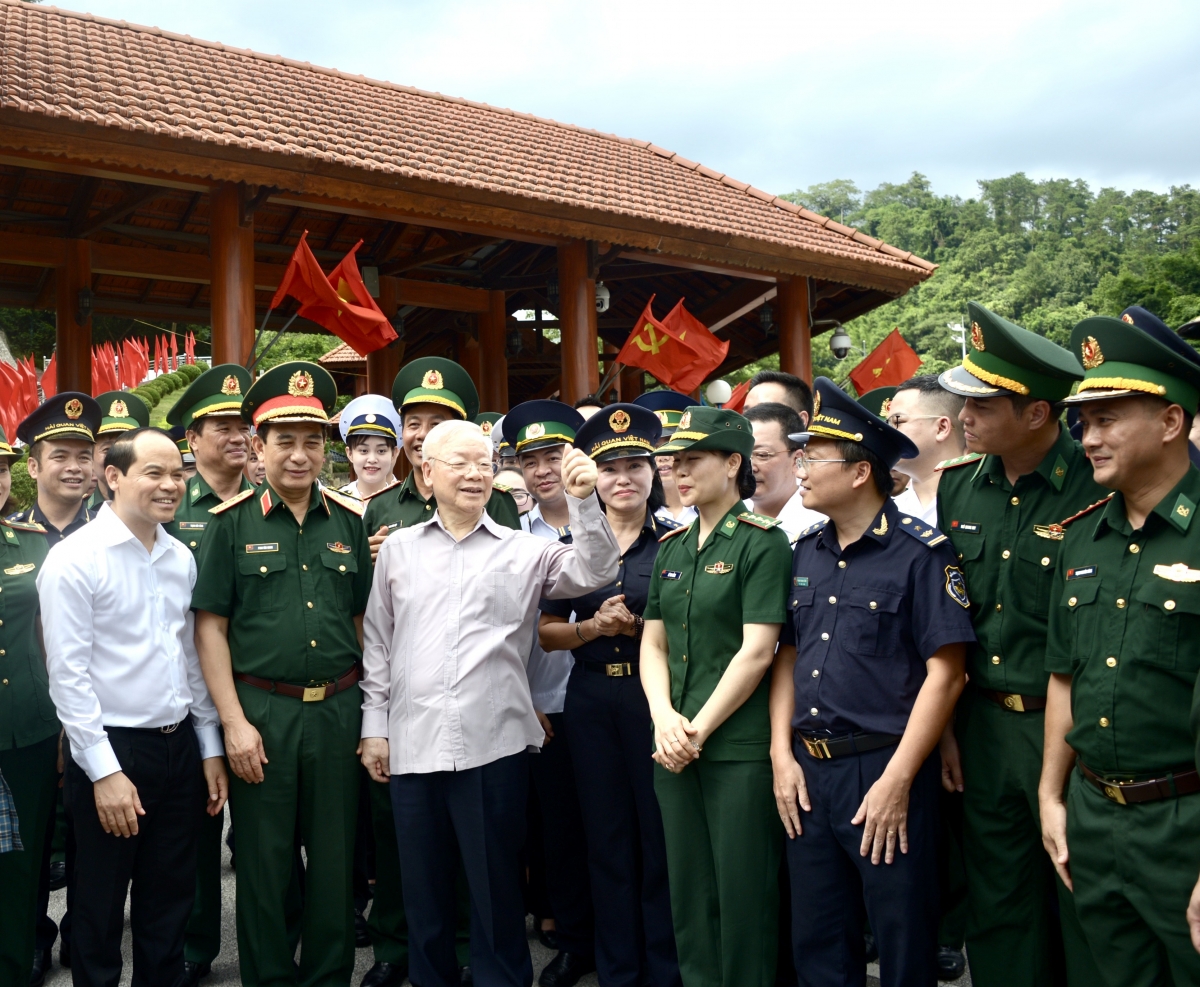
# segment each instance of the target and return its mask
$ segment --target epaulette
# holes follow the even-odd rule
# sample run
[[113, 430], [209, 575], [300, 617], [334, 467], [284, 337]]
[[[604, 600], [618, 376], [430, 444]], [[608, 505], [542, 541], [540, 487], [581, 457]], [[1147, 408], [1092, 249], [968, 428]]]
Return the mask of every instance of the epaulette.
[[695, 522], [693, 521], [686, 525], [681, 525], [673, 530], [669, 531], [658, 539], [660, 543], [665, 541], [684, 532], [689, 531]]
[[31, 521], [22, 521], [9, 519], [5, 519], [1, 523], [16, 530], [45, 534], [47, 529], [39, 523]]
[[980, 453], [968, 453], [968, 454], [943, 461], [937, 464], [934, 471], [942, 471], [978, 461], [984, 458], [986, 454]]
[[493, 489], [498, 490], [504, 493], [511, 493], [512, 487], [503, 483], [493, 481]]
[[669, 532], [677, 529], [683, 527], [683, 523], [672, 518], [670, 519], [654, 516], [653, 521], [656, 528], [660, 527], [665, 531]]
[[761, 529], [766, 530], [779, 526], [781, 523], [778, 518], [773, 518], [751, 512], [743, 512], [737, 516], [737, 520], [751, 525]]
[[322, 488], [322, 495], [337, 504], [360, 517], [364, 514], [365, 507], [364, 502], [349, 496], [327, 488]]
[[828, 523], [827, 519], [815, 523], [800, 532], [797, 536], [796, 541], [817, 533], [821, 531]]
[[933, 547], [946, 541], [948, 537], [935, 527], [908, 516], [902, 516], [901, 520], [900, 529], [914, 538], [927, 547]]
[[394, 480], [389, 485], [376, 492], [363, 497], [360, 502], [365, 505], [369, 501], [375, 497], [392, 489], [404, 481]]
[[1058, 540], [1063, 537], [1066, 526], [1105, 505], [1111, 500], [1114, 494], [1110, 494], [1058, 523], [1045, 526], [1045, 534], [1037, 529], [1043, 526], [1035, 526], [1035, 533], [1053, 540]]
[[255, 489], [250, 489], [241, 492], [229, 499], [214, 507], [209, 509], [209, 513], [215, 515], [219, 514], [244, 501], [254, 495]]

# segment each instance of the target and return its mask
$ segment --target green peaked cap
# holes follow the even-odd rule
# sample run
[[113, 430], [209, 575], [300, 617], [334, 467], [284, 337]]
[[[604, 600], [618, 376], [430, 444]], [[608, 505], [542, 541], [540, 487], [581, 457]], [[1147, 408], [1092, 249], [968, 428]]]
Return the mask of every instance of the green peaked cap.
[[127, 431], [141, 427], [148, 427], [150, 423], [150, 410], [144, 400], [134, 394], [123, 391], [111, 391], [100, 394], [96, 399], [103, 415], [97, 436]]
[[253, 379], [245, 368], [237, 364], [223, 364], [214, 366], [200, 375], [188, 386], [165, 418], [169, 425], [191, 428], [195, 420], [204, 417], [215, 416], [238, 417], [240, 413], [243, 399], [250, 389]]
[[1024, 329], [972, 301], [968, 303], [970, 324], [966, 329], [969, 342], [966, 357], [961, 365], [944, 372], [938, 379], [942, 387], [964, 397], [985, 398], [1009, 393], [1054, 402], [1060, 401], [1069, 394], [1074, 383], [1083, 377], [1083, 368], [1073, 354], [1040, 335]]
[[1145, 394], [1160, 397], [1194, 415], [1200, 405], [1200, 355], [1195, 362], [1156, 339], [1138, 326], [1113, 317], [1099, 316], [1085, 319], [1076, 325], [1071, 336], [1072, 351], [1078, 354], [1085, 372], [1077, 394], [1067, 399], [1071, 404]]
[[743, 457], [748, 457], [753, 449], [754, 439], [751, 423], [735, 411], [705, 406], [694, 406], [686, 409], [681, 416], [678, 426], [668, 442], [658, 448], [655, 454], [670, 454], [688, 449], [697, 450], [715, 450], [741, 453]]
[[885, 419], [888, 417], [890, 401], [898, 389], [894, 386], [886, 386], [873, 389], [863, 394], [857, 399], [858, 403], [878, 417]]
[[461, 365], [443, 357], [423, 357], [410, 362], [400, 370], [393, 385], [392, 401], [401, 413], [406, 406], [419, 403], [430, 403], [449, 408], [465, 421], [473, 421], [479, 411], [479, 397], [471, 377]]
[[250, 388], [241, 404], [241, 417], [257, 428], [264, 423], [313, 422], [326, 425], [337, 401], [336, 385], [329, 372], [318, 364], [306, 361], [293, 361], [275, 366], [262, 375]]
[[13, 449], [8, 440], [2, 425], [0, 425], [0, 458], [7, 458], [9, 462], [13, 461], [20, 458], [21, 453]]

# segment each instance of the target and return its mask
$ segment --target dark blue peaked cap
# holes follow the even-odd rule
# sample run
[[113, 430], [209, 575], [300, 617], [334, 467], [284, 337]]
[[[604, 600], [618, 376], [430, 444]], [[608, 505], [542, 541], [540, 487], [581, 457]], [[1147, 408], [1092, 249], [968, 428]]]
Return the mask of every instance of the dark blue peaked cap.
[[812, 438], [819, 438], [850, 441], [860, 444], [880, 458], [891, 469], [901, 458], [912, 458], [918, 455], [918, 449], [906, 435], [888, 424], [846, 393], [827, 377], [817, 377], [814, 383], [814, 408], [812, 420], [807, 431], [790, 435], [791, 440], [805, 444]]

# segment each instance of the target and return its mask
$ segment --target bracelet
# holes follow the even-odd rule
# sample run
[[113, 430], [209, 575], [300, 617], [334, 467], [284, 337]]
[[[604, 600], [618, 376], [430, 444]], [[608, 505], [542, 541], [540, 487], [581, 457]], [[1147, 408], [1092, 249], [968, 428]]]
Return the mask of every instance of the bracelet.
[[642, 635], [644, 630], [644, 620], [642, 616], [637, 614], [633, 614], [634, 626], [634, 637], [639, 639]]
[[582, 621], [576, 622], [576, 633], [579, 638], [584, 644], [591, 643], [591, 642], [583, 636], [581, 628], [582, 628]]

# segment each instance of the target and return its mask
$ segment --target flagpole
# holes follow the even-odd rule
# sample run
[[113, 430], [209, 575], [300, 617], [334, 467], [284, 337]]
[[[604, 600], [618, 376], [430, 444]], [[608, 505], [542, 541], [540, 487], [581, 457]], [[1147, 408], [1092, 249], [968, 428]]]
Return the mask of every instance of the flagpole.
[[247, 367], [247, 371], [252, 371], [255, 367], [267, 354], [282, 337], [287, 330], [299, 315], [299, 311], [293, 314], [279, 331], [272, 341], [266, 346], [262, 352], [253, 358]]
[[614, 362], [610, 367], [601, 381], [597, 388], [596, 397], [602, 397], [607, 387], [616, 376], [619, 371], [623, 368], [623, 364]]
[[[264, 318], [256, 334], [252, 351], [252, 359], [247, 365], [246, 369], [250, 371], [258, 361], [258, 358], [253, 358], [254, 351], [255, 352], [263, 334], [270, 315], [274, 307], [269, 307], [264, 315]], [[289, 321], [286, 325], [291, 325]]]

